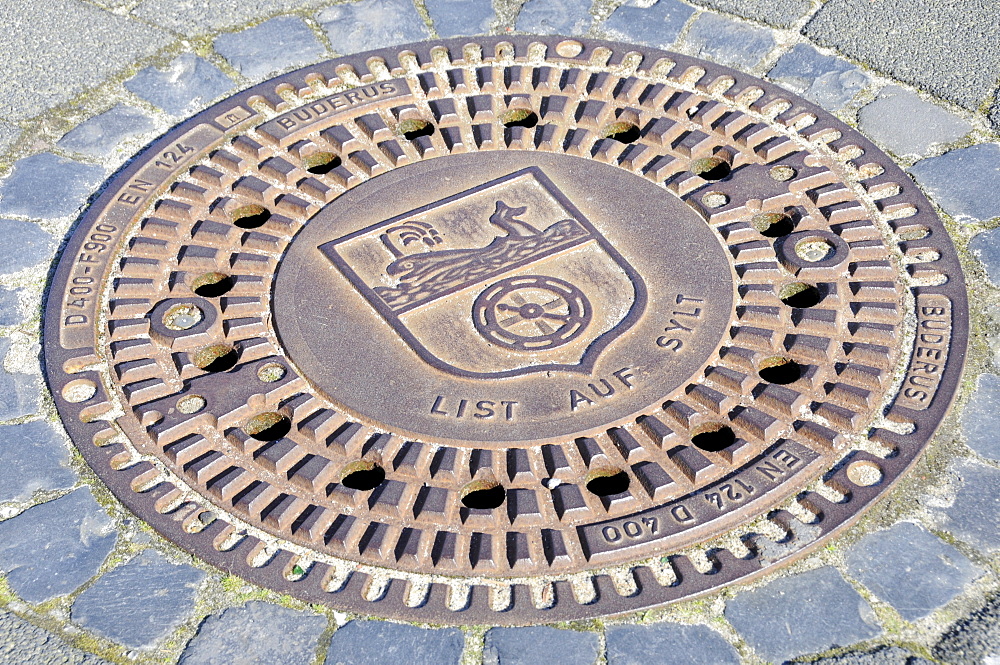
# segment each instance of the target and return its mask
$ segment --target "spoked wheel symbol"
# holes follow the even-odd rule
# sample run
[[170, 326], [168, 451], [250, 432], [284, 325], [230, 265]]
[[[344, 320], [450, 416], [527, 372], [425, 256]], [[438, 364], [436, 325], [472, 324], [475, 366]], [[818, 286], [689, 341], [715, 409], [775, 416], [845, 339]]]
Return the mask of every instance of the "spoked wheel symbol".
[[568, 282], [547, 276], [523, 275], [504, 279], [490, 286], [477, 297], [473, 307], [473, 315], [476, 328], [489, 341], [511, 349], [530, 351], [551, 349], [566, 344], [581, 334], [590, 322], [592, 315], [590, 304], [582, 291]]

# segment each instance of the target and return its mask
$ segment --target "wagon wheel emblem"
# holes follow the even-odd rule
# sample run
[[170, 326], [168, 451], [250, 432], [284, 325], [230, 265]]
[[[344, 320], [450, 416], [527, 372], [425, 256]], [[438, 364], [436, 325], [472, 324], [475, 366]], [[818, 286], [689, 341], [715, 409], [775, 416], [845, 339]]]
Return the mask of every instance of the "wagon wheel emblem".
[[544, 276], [525, 275], [503, 279], [490, 286], [478, 296], [473, 306], [473, 317], [476, 328], [487, 340], [507, 348], [526, 351], [546, 350], [566, 344], [581, 334], [590, 322], [592, 315], [590, 303], [581, 290], [566, 281]]

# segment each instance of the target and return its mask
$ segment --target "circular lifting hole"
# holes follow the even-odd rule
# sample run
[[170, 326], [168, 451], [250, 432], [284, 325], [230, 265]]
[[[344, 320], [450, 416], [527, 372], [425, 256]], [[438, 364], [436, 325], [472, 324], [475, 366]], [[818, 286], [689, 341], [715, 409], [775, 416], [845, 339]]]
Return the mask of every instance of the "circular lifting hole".
[[880, 467], [872, 461], [863, 460], [859, 460], [850, 463], [847, 468], [846, 473], [849, 480], [857, 486], [868, 487], [876, 485], [882, 482], [884, 475]]
[[337, 155], [331, 152], [323, 152], [313, 153], [304, 158], [303, 164], [304, 168], [311, 174], [320, 175], [326, 174], [340, 166], [342, 162], [341, 158]]
[[239, 352], [235, 347], [225, 344], [214, 344], [198, 350], [194, 354], [192, 358], [192, 363], [200, 369], [210, 372], [219, 372], [226, 371], [234, 367], [238, 360], [239, 356]]
[[197, 295], [202, 297], [211, 298], [222, 296], [231, 290], [234, 285], [234, 281], [232, 277], [223, 273], [217, 272], [209, 272], [198, 276], [192, 283], [192, 291]]
[[177, 400], [176, 407], [180, 413], [187, 415], [196, 413], [204, 409], [207, 403], [204, 397], [197, 395], [187, 395]]
[[254, 204], [250, 204], [236, 209], [232, 214], [232, 223], [239, 228], [248, 229], [252, 229], [257, 228], [265, 224], [271, 216], [271, 212], [262, 206]]
[[273, 383], [282, 379], [286, 373], [285, 367], [279, 363], [272, 362], [261, 366], [258, 370], [257, 373], [259, 380], [266, 383]]
[[789, 215], [782, 213], [762, 213], [752, 217], [750, 223], [762, 236], [774, 238], [781, 237], [790, 234], [794, 229], [794, 223]]
[[821, 301], [822, 297], [819, 291], [815, 286], [800, 282], [796, 282], [783, 286], [779, 292], [779, 298], [785, 305], [795, 308], [808, 308], [816, 305]]
[[834, 246], [827, 240], [823, 238], [806, 238], [795, 244], [795, 254], [804, 261], [812, 263], [820, 262], [829, 258], [834, 254], [835, 250]]
[[604, 126], [600, 132], [601, 138], [608, 138], [623, 143], [630, 143], [634, 142], [640, 138], [640, 130], [638, 126], [633, 123], [625, 121], [616, 121]]
[[399, 132], [408, 140], [413, 140], [420, 137], [429, 136], [434, 133], [434, 125], [426, 120], [420, 119], [410, 119], [400, 122], [398, 126]]
[[533, 128], [538, 122], [538, 115], [529, 109], [510, 109], [503, 114], [501, 118], [502, 124], [506, 127], [518, 127]]
[[769, 171], [770, 177], [776, 181], [783, 182], [790, 180], [795, 177], [796, 171], [788, 166], [780, 165], [772, 167]]
[[712, 191], [707, 193], [702, 197], [702, 201], [706, 207], [714, 209], [723, 207], [729, 202], [729, 198], [725, 193], [717, 191]]
[[204, 314], [201, 309], [193, 304], [187, 303], [182, 303], [170, 307], [164, 314], [162, 318], [162, 322], [165, 327], [171, 330], [178, 331], [188, 330], [199, 324], [204, 318]]
[[630, 484], [630, 479], [628, 475], [625, 471], [609, 469], [591, 473], [586, 483], [587, 490], [593, 494], [602, 497], [617, 495], [627, 491]]
[[725, 178], [731, 173], [731, 165], [726, 161], [718, 157], [709, 157], [695, 160], [691, 166], [691, 171], [706, 180], [711, 181], [717, 181]]
[[341, 484], [348, 488], [361, 491], [370, 491], [382, 484], [386, 476], [384, 469], [378, 465], [367, 461], [362, 460], [348, 465], [341, 471]]
[[276, 412], [264, 412], [253, 417], [245, 423], [242, 429], [249, 436], [257, 440], [264, 441], [274, 441], [283, 437], [291, 430], [291, 421], [285, 416]]
[[473, 481], [465, 486], [461, 493], [461, 501], [464, 506], [471, 509], [487, 510], [495, 509], [504, 503], [506, 493], [503, 487], [497, 483], [490, 481]]
[[786, 385], [797, 381], [802, 375], [802, 367], [796, 362], [790, 359], [782, 357], [772, 357], [761, 362], [758, 372], [759, 377], [766, 382], [779, 385]]
[[697, 448], [711, 452], [717, 452], [723, 450], [731, 445], [735, 442], [735, 434], [730, 427], [719, 423], [709, 423], [701, 426], [695, 429], [692, 434], [691, 439], [692, 444]]

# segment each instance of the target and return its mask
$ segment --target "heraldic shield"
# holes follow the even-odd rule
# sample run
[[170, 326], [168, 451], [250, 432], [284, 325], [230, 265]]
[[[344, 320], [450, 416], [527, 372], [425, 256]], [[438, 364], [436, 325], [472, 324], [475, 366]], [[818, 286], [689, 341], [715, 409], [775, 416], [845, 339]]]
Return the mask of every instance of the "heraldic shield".
[[607, 240], [537, 167], [531, 167], [326, 243], [318, 247], [424, 361], [437, 368], [463, 377], [500, 378], [545, 371], [589, 372], [603, 350], [636, 322], [646, 305], [646, 289], [640, 276]]

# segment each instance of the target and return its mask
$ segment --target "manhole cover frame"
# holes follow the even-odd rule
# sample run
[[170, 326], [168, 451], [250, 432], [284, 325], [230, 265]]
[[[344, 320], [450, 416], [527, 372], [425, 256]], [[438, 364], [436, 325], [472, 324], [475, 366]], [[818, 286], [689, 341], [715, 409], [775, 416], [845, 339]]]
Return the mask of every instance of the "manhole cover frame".
[[[90, 466], [123, 504], [164, 536], [213, 566], [279, 592], [361, 614], [448, 624], [514, 625], [555, 622], [637, 611], [693, 597], [773, 571], [775, 566], [803, 556], [860, 518], [869, 506], [890, 489], [923, 452], [954, 400], [964, 367], [968, 335], [968, 304], [962, 267], [949, 237], [933, 208], [906, 174], [870, 141], [822, 109], [774, 85], [735, 70], [661, 50], [596, 40], [558, 37], [517, 36], [443, 40], [406, 45], [331, 60], [266, 81], [229, 98], [180, 123], [141, 152], [128, 166], [115, 175], [73, 228], [49, 287], [43, 332], [45, 374], [63, 424]], [[484, 59], [501, 48], [511, 48], [516, 59], [530, 66], [543, 63], [528, 57], [531, 44], [546, 45], [550, 59], [584, 65], [606, 56], [606, 68], [628, 70], [625, 61], [640, 58], [644, 69], [665, 58], [675, 63], [672, 72], [704, 71], [690, 79], [690, 85], [727, 76], [734, 80], [733, 90], [757, 86], [764, 93], [750, 105], [757, 112], [782, 99], [791, 104], [778, 117], [809, 113], [818, 119], [809, 129], [830, 128], [842, 136], [831, 144], [858, 146], [868, 161], [884, 168], [880, 180], [900, 186], [893, 203], [915, 205], [918, 212], [906, 218], [909, 225], [927, 227], [929, 237], [899, 244], [906, 252], [936, 251], [940, 254], [928, 270], [920, 263], [910, 264], [911, 277], [946, 275], [946, 283], [913, 287], [912, 294], [933, 297], [925, 301], [932, 311], [944, 299], [950, 303], [951, 326], [948, 359], [929, 408], [914, 410], [895, 403], [886, 418], [915, 423], [916, 429], [905, 436], [880, 427], [869, 437], [897, 451], [884, 459], [859, 450], [824, 476], [826, 484], [849, 489], [846, 500], [834, 504], [811, 490], [798, 497], [798, 502], [818, 514], [805, 539], [795, 534], [803, 525], [785, 510], [768, 516], [790, 534], [766, 563], [760, 546], [743, 560], [722, 548], [711, 553], [712, 573], [700, 572], [687, 555], [672, 555], [670, 562], [677, 581], [671, 586], [660, 585], [647, 565], [622, 566], [631, 573], [635, 591], [625, 596], [606, 572], [592, 577], [596, 596], [588, 603], [576, 601], [569, 580], [554, 581], [548, 603], [536, 603], [528, 586], [519, 583], [509, 587], [509, 599], [502, 608], [491, 607], [490, 584], [473, 579], [465, 607], [451, 610], [445, 580], [431, 581], [424, 601], [415, 607], [407, 605], [405, 575], [391, 580], [378, 597], [368, 600], [372, 579], [364, 572], [353, 572], [336, 592], [327, 590], [321, 564], [315, 564], [302, 579], [290, 579], [297, 558], [282, 548], [261, 568], [247, 563], [263, 545], [248, 535], [227, 551], [212, 546], [224, 527], [224, 520], [191, 528], [197, 514], [182, 520], [155, 508], [172, 490], [167, 482], [146, 489], [152, 466], [145, 462], [121, 468], [123, 449], [120, 444], [102, 445], [116, 436], [103, 419], [104, 387], [94, 365], [99, 362], [95, 349], [77, 339], [68, 350], [60, 343], [61, 303], [51, 297], [60, 287], [70, 289], [71, 270], [86, 253], [84, 243], [103, 242], [92, 234], [105, 232], [92, 227], [103, 212], [127, 195], [118, 184], [129, 183], [155, 156], [166, 154], [179, 138], [207, 123], [227, 137], [259, 121], [254, 104], [279, 108], [293, 91], [307, 88], [315, 75], [358, 84], [357, 73], [367, 73], [372, 59], [382, 58], [391, 69], [400, 66], [401, 53], [431, 64], [442, 47], [458, 58], [469, 44], [481, 45]], [[883, 481], [870, 486], [854, 482], [872, 463], [881, 470]], [[97, 394], [86, 398], [92, 385]]]

